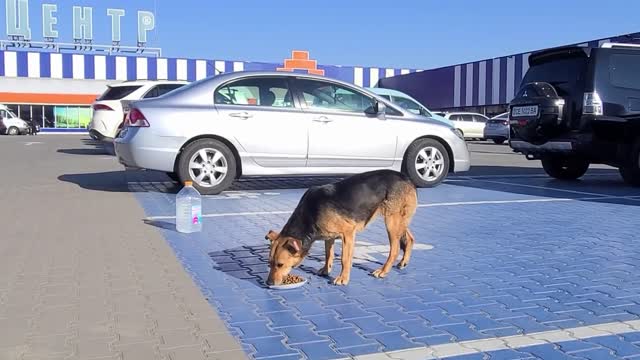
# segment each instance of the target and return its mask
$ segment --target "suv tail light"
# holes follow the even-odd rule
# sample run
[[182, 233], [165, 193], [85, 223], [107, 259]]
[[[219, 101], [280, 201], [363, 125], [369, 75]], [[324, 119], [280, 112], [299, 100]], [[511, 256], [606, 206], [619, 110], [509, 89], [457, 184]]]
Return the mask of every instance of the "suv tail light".
[[594, 91], [595, 92], [588, 92], [584, 94], [583, 109], [583, 115], [603, 115], [603, 105], [598, 93]]
[[139, 109], [133, 108], [128, 112], [127, 117], [126, 125], [129, 127], [149, 127], [150, 125], [148, 121], [146, 119], [144, 115]]
[[103, 104], [94, 104], [93, 106], [93, 110], [96, 111], [102, 110], [109, 111], [113, 111], [113, 109], [107, 105]]

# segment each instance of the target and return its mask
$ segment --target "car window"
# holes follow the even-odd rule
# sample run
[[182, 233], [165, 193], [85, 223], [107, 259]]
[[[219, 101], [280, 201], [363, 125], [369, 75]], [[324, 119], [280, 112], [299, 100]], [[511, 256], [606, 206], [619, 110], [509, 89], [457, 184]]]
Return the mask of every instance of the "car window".
[[466, 115], [461, 115], [461, 117], [462, 121], [469, 122], [473, 122], [473, 117], [472, 115], [464, 114]]
[[226, 84], [216, 90], [214, 97], [215, 104], [254, 106], [283, 107], [289, 108], [294, 106], [287, 79], [282, 77], [259, 77], [255, 78], [243, 79]]
[[351, 89], [333, 83], [314, 80], [299, 79], [297, 82], [304, 97], [305, 102], [309, 108], [326, 109], [353, 112], [363, 112], [374, 104], [373, 99]]
[[97, 99], [99, 100], [118, 100], [122, 99], [137, 90], [141, 88], [141, 86], [115, 86], [111, 87], [108, 87], [106, 91]]
[[473, 115], [474, 121], [476, 122], [485, 123], [488, 119], [485, 117], [481, 115]]
[[391, 96], [387, 95], [378, 95], [381, 97], [387, 100], [391, 101]]
[[144, 95], [143, 98], [147, 99], [148, 98], [154, 98], [158, 96], [158, 86], [155, 86]]
[[449, 119], [452, 121], [462, 121], [461, 115], [450, 115]]
[[163, 84], [157, 86], [158, 94], [157, 96], [161, 96], [165, 94], [181, 87], [185, 85], [186, 84]]
[[615, 54], [611, 56], [609, 72], [610, 74], [610, 80], [612, 85], [618, 87], [630, 89], [640, 89], [640, 56], [624, 54]]
[[415, 114], [427, 116], [431, 116], [431, 114], [422, 106], [418, 103], [410, 99], [402, 97], [394, 96], [392, 101], [410, 112]]

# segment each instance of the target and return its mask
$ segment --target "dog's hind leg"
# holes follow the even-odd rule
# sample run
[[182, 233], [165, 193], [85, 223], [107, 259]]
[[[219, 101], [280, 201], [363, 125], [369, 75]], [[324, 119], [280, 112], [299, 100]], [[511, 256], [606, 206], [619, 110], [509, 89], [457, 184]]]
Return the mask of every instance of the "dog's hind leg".
[[379, 269], [372, 272], [373, 277], [382, 278], [386, 276], [390, 270], [398, 256], [400, 248], [401, 237], [405, 234], [407, 229], [402, 217], [399, 213], [393, 213], [391, 214], [385, 214], [385, 223], [387, 230], [390, 245], [390, 249], [388, 258], [384, 265]]
[[400, 270], [404, 268], [408, 265], [410, 259], [413, 246], [415, 242], [415, 238], [409, 229], [407, 228], [405, 235], [401, 238], [401, 248], [403, 251], [403, 256], [401, 260], [397, 266]]
[[319, 269], [318, 274], [322, 276], [328, 276], [331, 272], [335, 254], [334, 250], [334, 246], [335, 240], [334, 239], [330, 240], [325, 240], [325, 265], [323, 268]]

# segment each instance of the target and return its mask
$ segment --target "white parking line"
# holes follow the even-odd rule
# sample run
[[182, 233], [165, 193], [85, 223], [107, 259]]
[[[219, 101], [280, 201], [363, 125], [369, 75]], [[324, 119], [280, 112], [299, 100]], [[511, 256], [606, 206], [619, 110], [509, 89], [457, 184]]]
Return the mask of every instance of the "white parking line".
[[562, 192], [578, 194], [582, 195], [597, 196], [608, 196], [605, 194], [595, 193], [579, 191], [573, 190], [561, 189], [549, 187], [532, 185], [514, 183], [499, 181], [492, 180], [474, 179], [476, 181], [484, 182], [503, 185], [507, 185], [521, 187], [531, 188], [535, 189], [548, 190]]
[[[472, 176], [456, 175], [450, 177], [447, 179], [458, 179], [462, 178], [477, 179], [494, 179], [494, 178], [498, 179], [502, 178], [506, 179], [513, 178], [549, 178], [549, 176], [545, 174], [505, 174], [503, 175], [497, 174], [493, 175], [476, 175]], [[619, 174], [616, 172], [609, 172], [611, 173], [591, 174], [586, 174], [582, 177], [601, 177], [616, 176]]]
[[405, 350], [359, 356], [354, 357], [358, 360], [370, 360], [383, 358], [400, 360], [433, 359], [510, 349], [517, 349], [525, 347], [553, 343], [582, 340], [600, 336], [618, 335], [640, 331], [640, 319], [631, 321], [607, 323], [596, 325], [518, 335], [450, 343]]
[[[596, 197], [568, 198], [547, 198], [525, 199], [503, 200], [472, 201], [464, 202], [447, 202], [427, 204], [418, 204], [418, 208], [442, 207], [457, 206], [488, 205], [497, 204], [512, 204], [535, 203], [567, 202], [580, 201], [587, 201], [608, 200], [623, 199], [636, 201], [640, 201], [640, 196], [598, 196]], [[280, 215], [291, 214], [292, 210], [284, 211], [269, 211], [247, 212], [235, 212], [223, 213], [205, 214], [201, 216], [205, 218], [230, 217], [247, 216], [272, 215]], [[175, 219], [175, 216], [149, 216], [144, 220], [156, 220]]]

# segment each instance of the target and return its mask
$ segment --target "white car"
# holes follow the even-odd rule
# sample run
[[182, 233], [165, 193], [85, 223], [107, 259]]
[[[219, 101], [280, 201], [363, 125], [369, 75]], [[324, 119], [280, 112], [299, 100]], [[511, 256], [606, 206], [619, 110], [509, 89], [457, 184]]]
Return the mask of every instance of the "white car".
[[470, 167], [469, 151], [461, 134], [454, 128], [439, 121], [415, 114], [358, 86], [321, 76], [295, 73], [251, 71], [229, 73], [191, 83], [160, 98], [131, 102], [124, 128], [114, 142], [118, 161], [127, 167], [163, 171], [182, 182], [190, 181], [201, 194], [212, 195], [226, 190], [236, 178], [254, 176], [354, 174], [379, 169], [402, 171], [419, 187], [437, 187], [451, 172], [466, 172]]
[[0, 134], [13, 135], [27, 134], [30, 130], [30, 124], [17, 116], [10, 110], [7, 106], [0, 104]]
[[97, 140], [111, 140], [115, 138], [120, 130], [126, 113], [125, 104], [131, 101], [158, 97], [189, 83], [185, 81], [155, 81], [143, 80], [141, 81], [128, 81], [109, 85], [105, 91], [93, 104], [93, 116], [88, 128], [90, 136]]
[[490, 119], [486, 116], [478, 113], [462, 112], [453, 112], [449, 113], [444, 113], [443, 117], [453, 122], [455, 127], [460, 130], [466, 139], [484, 139], [484, 133], [486, 122]]
[[426, 116], [443, 122], [451, 126], [454, 126], [453, 122], [437, 114], [432, 112], [424, 106], [418, 101], [407, 94], [397, 90], [384, 88], [372, 87], [374, 88], [366, 88], [370, 91], [396, 104], [413, 113], [413, 114]]

